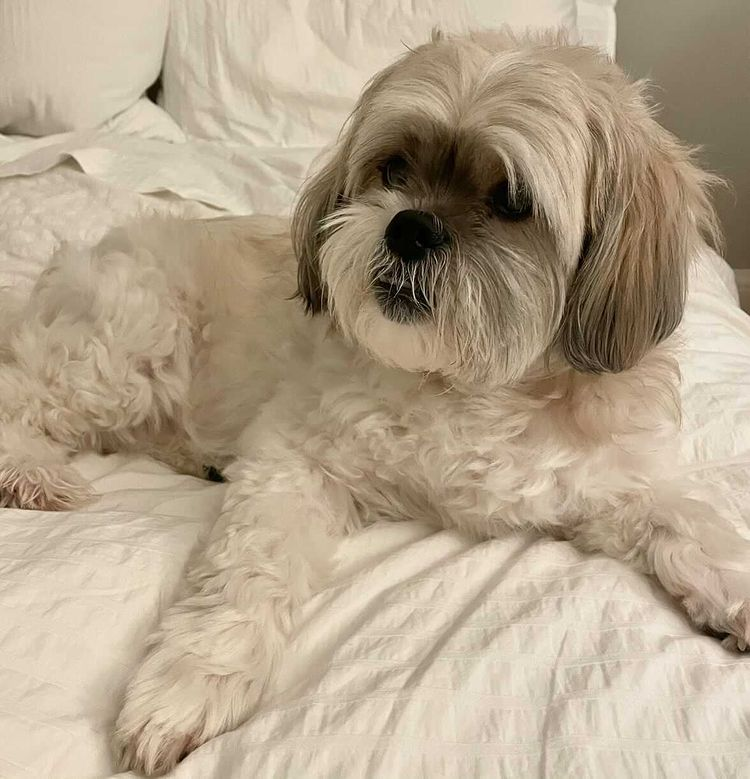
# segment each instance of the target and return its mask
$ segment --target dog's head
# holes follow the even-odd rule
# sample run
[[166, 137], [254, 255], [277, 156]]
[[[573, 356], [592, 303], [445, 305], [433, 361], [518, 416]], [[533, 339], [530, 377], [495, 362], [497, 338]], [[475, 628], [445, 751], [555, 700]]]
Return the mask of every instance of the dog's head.
[[293, 238], [299, 262], [299, 291], [311, 313], [328, 309], [344, 334], [384, 363], [412, 370], [436, 371], [466, 382], [515, 382], [541, 358], [560, 353], [577, 370], [598, 373], [625, 370], [674, 330], [682, 315], [688, 261], [704, 236], [716, 235], [715, 216], [704, 189], [711, 179], [692, 164], [689, 151], [653, 120], [639, 84], [628, 83], [619, 68], [591, 49], [567, 46], [556, 40], [519, 40], [506, 33], [482, 33], [460, 38], [435, 37], [376, 76], [363, 93], [326, 165], [303, 188], [293, 220]]

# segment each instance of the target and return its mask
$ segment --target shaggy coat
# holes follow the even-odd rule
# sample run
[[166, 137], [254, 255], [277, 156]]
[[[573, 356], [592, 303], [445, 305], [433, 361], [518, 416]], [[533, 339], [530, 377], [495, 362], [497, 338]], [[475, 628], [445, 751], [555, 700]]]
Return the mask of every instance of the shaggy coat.
[[0, 498], [4, 505], [50, 509], [72, 506], [91, 497], [68, 457], [79, 449], [145, 451], [188, 473], [219, 466], [229, 481], [223, 510], [207, 542], [190, 564], [179, 601], [167, 609], [127, 690], [114, 737], [121, 765], [152, 774], [167, 771], [188, 752], [250, 716], [271, 678], [292, 626], [296, 607], [327, 582], [336, 538], [378, 518], [419, 518], [485, 539], [516, 529], [535, 529], [631, 563], [659, 580], [700, 627], [728, 635], [727, 643], [744, 650], [750, 638], [750, 550], [722, 512], [719, 496], [701, 496], [676, 468], [680, 415], [677, 366], [667, 339], [681, 320], [689, 259], [717, 230], [705, 188], [712, 180], [692, 163], [690, 152], [653, 120], [641, 89], [595, 51], [552, 39], [516, 39], [503, 32], [431, 41], [378, 74], [367, 87], [330, 154], [302, 190], [291, 228], [283, 221], [261, 218], [147, 222], [117, 230], [91, 251], [66, 246], [46, 269], [28, 301], [4, 300], [0, 385]]

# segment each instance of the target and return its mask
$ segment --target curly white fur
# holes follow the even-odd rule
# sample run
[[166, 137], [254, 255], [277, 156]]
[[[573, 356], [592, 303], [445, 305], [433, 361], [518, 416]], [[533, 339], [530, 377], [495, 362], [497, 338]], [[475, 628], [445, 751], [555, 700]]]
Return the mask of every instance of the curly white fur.
[[[192, 749], [247, 718], [260, 699], [293, 627], [294, 608], [327, 582], [335, 539], [376, 518], [418, 517], [486, 539], [518, 528], [539, 530], [630, 562], [659, 580], [698, 625], [723, 633], [741, 650], [750, 642], [750, 547], [723, 517], [720, 501], [696, 495], [675, 466], [679, 421], [678, 369], [664, 340], [681, 305], [683, 265], [711, 219], [700, 174], [650, 117], [615, 69], [584, 50], [481, 36], [430, 44], [373, 81], [328, 167], [311, 181], [301, 199], [293, 230], [300, 263], [300, 287], [310, 309], [331, 311], [309, 320], [291, 295], [297, 268], [286, 222], [263, 218], [146, 222], [116, 231], [92, 250], [66, 246], [42, 275], [25, 307], [8, 306], [0, 366], [0, 498], [4, 505], [58, 509], [90, 497], [66, 457], [82, 448], [144, 450], [192, 474], [209, 464], [224, 468], [230, 483], [220, 519], [187, 573], [181, 598], [166, 611], [126, 695], [114, 736], [121, 764], [151, 774], [166, 771]], [[484, 212], [485, 192], [434, 195], [386, 192], [358, 169], [380, 142], [368, 135], [368, 101], [402, 105], [399, 89], [412, 95], [420, 64], [446, 78], [452, 88], [434, 95], [414, 93], [413, 105], [431, 121], [454, 121], [450, 101], [473, 94], [501, 96], [516, 116], [480, 118], [485, 155], [504, 139], [503, 175], [524, 175], [541, 209], [521, 226], [492, 221]], [[439, 278], [425, 276], [434, 314], [411, 323], [389, 320], [371, 295], [369, 274], [390, 217], [428, 199], [454, 231], [460, 246], [444, 258]], [[560, 114], [554, 103], [575, 97], [564, 90], [577, 90], [615, 135], [617, 123], [607, 112], [627, 112], [629, 143], [574, 125], [582, 105]], [[645, 159], [656, 147], [658, 156], [641, 170], [643, 194], [629, 178], [632, 151]], [[648, 211], [674, 192], [681, 212]], [[571, 181], [561, 176], [560, 139], [566, 139]], [[523, 82], [553, 101], [524, 103]], [[517, 135], [533, 119], [542, 137]], [[520, 171], [509, 171], [512, 150]], [[616, 102], [627, 92], [630, 108]]]

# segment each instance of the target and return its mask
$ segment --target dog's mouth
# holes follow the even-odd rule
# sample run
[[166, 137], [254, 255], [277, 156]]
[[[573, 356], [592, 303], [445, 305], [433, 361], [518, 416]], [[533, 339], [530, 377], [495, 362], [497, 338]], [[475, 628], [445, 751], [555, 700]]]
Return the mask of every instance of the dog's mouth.
[[376, 300], [382, 312], [387, 318], [400, 323], [409, 323], [426, 316], [431, 312], [432, 308], [429, 301], [420, 287], [407, 280], [401, 279], [391, 272], [383, 271], [373, 279], [372, 286]]

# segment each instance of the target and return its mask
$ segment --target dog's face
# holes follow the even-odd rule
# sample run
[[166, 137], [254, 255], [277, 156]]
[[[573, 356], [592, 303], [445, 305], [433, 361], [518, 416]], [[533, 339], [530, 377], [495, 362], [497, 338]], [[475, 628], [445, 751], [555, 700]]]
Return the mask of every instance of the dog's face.
[[459, 381], [513, 383], [540, 360], [561, 353], [578, 371], [601, 372], [627, 369], [675, 328], [682, 314], [687, 261], [704, 234], [714, 230], [713, 212], [704, 190], [708, 177], [691, 164], [688, 152], [650, 117], [638, 85], [629, 84], [618, 69], [591, 50], [547, 42], [519, 41], [504, 33], [484, 33], [465, 38], [432, 40], [375, 77], [363, 94], [327, 164], [303, 189], [293, 222], [301, 294], [312, 312], [328, 309], [343, 333], [384, 363], [410, 370], [435, 371]]

